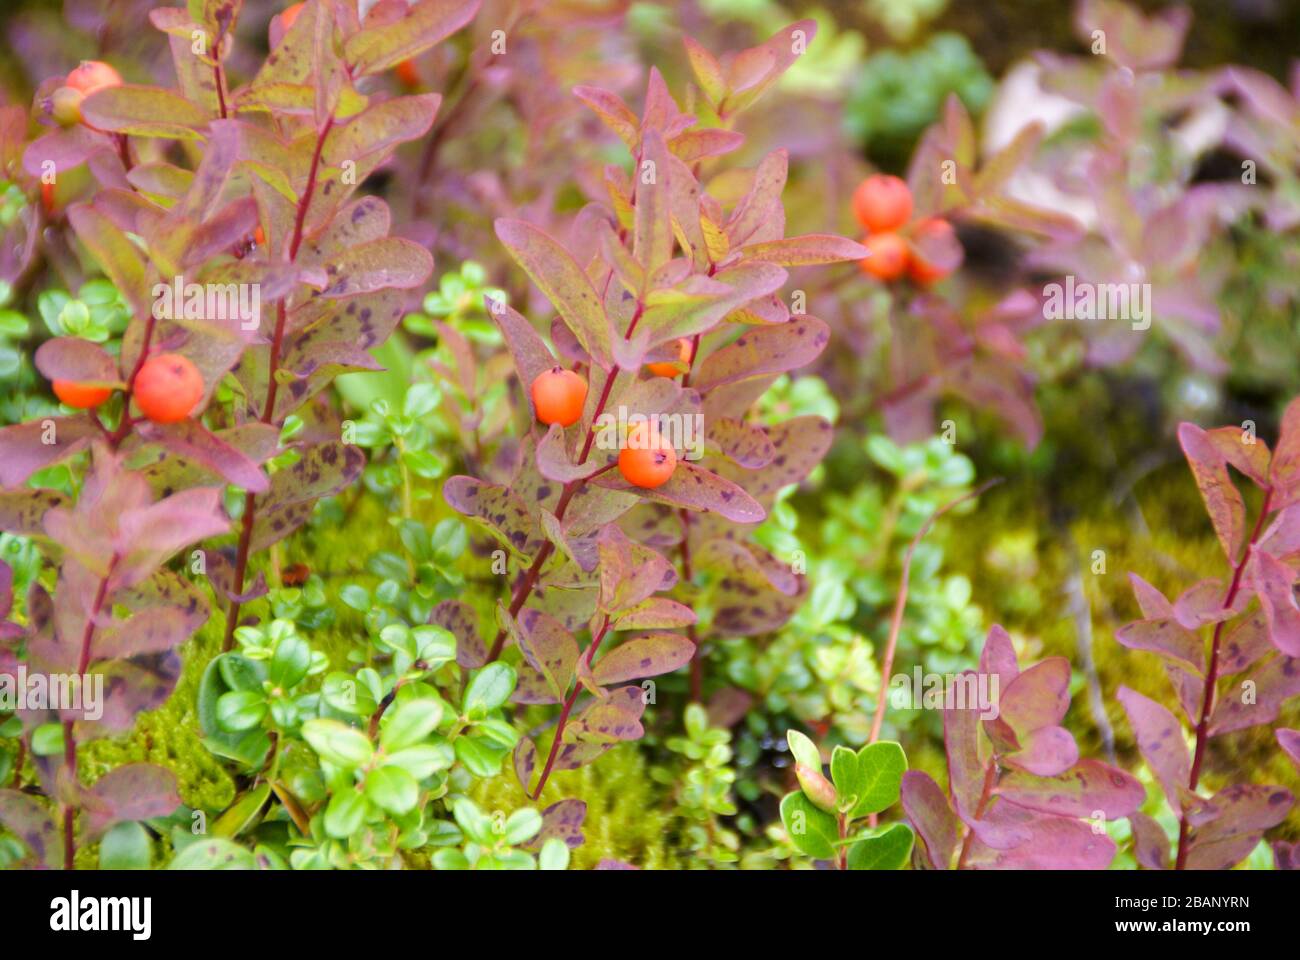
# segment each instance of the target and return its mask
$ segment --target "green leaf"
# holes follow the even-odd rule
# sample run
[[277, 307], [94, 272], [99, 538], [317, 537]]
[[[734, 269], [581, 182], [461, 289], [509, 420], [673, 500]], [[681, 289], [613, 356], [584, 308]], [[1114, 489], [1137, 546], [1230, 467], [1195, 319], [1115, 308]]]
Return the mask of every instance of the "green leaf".
[[463, 710], [470, 719], [481, 719], [486, 717], [488, 713], [506, 703], [515, 686], [516, 676], [514, 669], [506, 664], [494, 662], [477, 671], [469, 683], [464, 697]]
[[418, 780], [422, 780], [440, 771], [450, 768], [456, 760], [454, 749], [446, 743], [416, 745], [396, 752], [386, 758], [384, 765], [398, 767], [406, 771]]
[[558, 837], [551, 837], [543, 844], [538, 856], [538, 865], [540, 870], [567, 870], [570, 858], [570, 852], [566, 843]]
[[230, 838], [237, 836], [254, 826], [260, 819], [260, 815], [271, 792], [270, 784], [264, 782], [239, 798], [232, 806], [228, 808], [214, 824], [211, 831], [214, 836]]
[[835, 844], [838, 839], [838, 827], [836, 818], [814, 806], [802, 792], [797, 791], [786, 795], [781, 802], [780, 810], [782, 821], [793, 845], [803, 853], [816, 859], [828, 860], [835, 856]]
[[269, 675], [271, 683], [285, 691], [292, 689], [306, 676], [311, 663], [311, 649], [307, 642], [298, 636], [290, 636], [280, 641], [270, 662]]
[[81, 106], [83, 117], [86, 123], [100, 130], [138, 136], [188, 140], [201, 140], [209, 118], [204, 110], [177, 93], [163, 88], [132, 85], [103, 88], [86, 97]]
[[380, 744], [385, 753], [394, 753], [420, 743], [436, 728], [442, 717], [442, 706], [438, 701], [431, 699], [405, 701], [391, 713], [381, 733]]
[[419, 788], [414, 776], [397, 766], [385, 766], [371, 771], [366, 777], [365, 786], [366, 797], [378, 807], [396, 816], [400, 816], [410, 812], [418, 804]]
[[348, 38], [344, 48], [345, 59], [351, 65], [353, 77], [381, 72], [423, 52], [465, 26], [478, 10], [480, 0], [424, 0], [410, 5], [403, 17], [381, 25], [364, 28]]
[[227, 839], [211, 838], [192, 843], [173, 858], [167, 869], [172, 870], [187, 870], [256, 869], [256, 863], [252, 852]]
[[303, 737], [322, 758], [344, 769], [354, 769], [367, 763], [373, 755], [372, 743], [361, 732], [339, 721], [327, 719], [312, 719], [303, 724]]
[[847, 865], [850, 870], [900, 870], [908, 863], [914, 841], [913, 831], [905, 824], [899, 823], [891, 826], [877, 836], [864, 839], [852, 845], [849, 849], [847, 857]]
[[251, 729], [259, 725], [268, 712], [267, 703], [260, 692], [252, 691], [231, 691], [224, 694], [218, 699], [216, 707], [216, 719], [222, 729], [232, 732], [237, 732]]
[[361, 826], [366, 814], [366, 798], [362, 793], [350, 788], [346, 788], [331, 797], [324, 818], [324, 826], [328, 835], [340, 839], [346, 839]]
[[478, 843], [487, 846], [492, 845], [496, 839], [493, 833], [491, 818], [484, 814], [474, 802], [465, 797], [460, 797], [453, 805], [453, 814], [457, 823], [466, 836]]
[[790, 729], [787, 733], [787, 742], [793, 756], [797, 762], [816, 770], [821, 771], [822, 763], [818, 749], [811, 739], [801, 732]]
[[863, 747], [858, 754], [857, 802], [850, 814], [850, 818], [857, 818], [882, 811], [898, 801], [902, 776], [907, 771], [907, 760], [902, 748], [897, 742], [883, 741]]
[[523, 808], [512, 813], [505, 823], [505, 841], [512, 846], [519, 846], [534, 836], [542, 829], [543, 819], [540, 813], [532, 808]]
[[831, 777], [835, 788], [837, 808], [846, 812], [854, 808], [862, 792], [862, 780], [857, 753], [847, 747], [836, 746], [833, 751], [831, 761]]
[[116, 825], [107, 831], [100, 842], [99, 859], [99, 868], [105, 870], [144, 870], [149, 868], [151, 847], [147, 831], [137, 822], [124, 822]]

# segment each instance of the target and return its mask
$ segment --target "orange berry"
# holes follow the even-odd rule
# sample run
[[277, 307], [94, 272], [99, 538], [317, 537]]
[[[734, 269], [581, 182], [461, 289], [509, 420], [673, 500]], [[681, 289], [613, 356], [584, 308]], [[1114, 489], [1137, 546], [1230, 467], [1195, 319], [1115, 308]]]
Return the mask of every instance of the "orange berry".
[[80, 65], [69, 72], [65, 80], [65, 86], [86, 95], [93, 93], [104, 88], [120, 86], [123, 82], [119, 73], [112, 66], [100, 61], [82, 61]]
[[912, 217], [913, 199], [907, 184], [902, 179], [891, 175], [877, 174], [864, 179], [854, 191], [852, 202], [855, 215], [861, 224], [870, 232], [881, 232], [898, 230]]
[[[926, 285], [936, 282], [950, 275], [955, 268], [941, 268], [926, 261], [918, 255], [913, 247], [909, 252], [908, 274], [916, 284]], [[913, 239], [920, 237], [940, 237], [947, 235], [955, 244], [955, 230], [949, 222], [941, 218], [927, 218], [916, 225], [913, 232]]]
[[54, 184], [46, 183], [42, 183], [41, 188], [41, 196], [42, 206], [47, 215], [53, 215], [56, 207], [55, 189]]
[[81, 103], [85, 96], [81, 91], [69, 86], [63, 86], [56, 89], [49, 99], [49, 112], [52, 119], [62, 127], [71, 127], [81, 122]]
[[588, 391], [588, 385], [585, 379], [575, 372], [557, 366], [538, 375], [533, 381], [530, 391], [538, 420], [545, 424], [559, 424], [565, 427], [570, 426], [581, 418]]
[[[657, 376], [669, 378], [673, 378], [682, 375], [683, 371], [675, 362], [657, 362], [646, 365], [649, 372]], [[678, 338], [677, 343], [680, 363], [689, 369], [693, 352], [691, 340], [687, 338]]]
[[897, 280], [907, 268], [909, 254], [907, 244], [898, 234], [890, 232], [871, 234], [861, 241], [870, 254], [859, 262], [860, 269], [865, 273], [883, 281]]
[[258, 225], [255, 230], [253, 237], [255, 244], [260, 247], [265, 245], [265, 236], [264, 231], [261, 225]]
[[409, 89], [413, 89], [418, 88], [421, 84], [421, 80], [419, 72], [413, 59], [407, 59], [402, 61], [396, 66], [395, 71], [397, 78], [403, 85]]
[[638, 487], [652, 489], [661, 486], [671, 478], [677, 464], [677, 457], [673, 446], [660, 436], [657, 429], [650, 422], [641, 422], [629, 429], [625, 446], [619, 453], [618, 464], [619, 471], [628, 482]]
[[149, 359], [142, 365], [134, 382], [133, 396], [138, 407], [147, 418], [155, 423], [168, 424], [181, 421], [189, 417], [202, 397], [204, 390], [203, 378], [195, 366], [187, 357], [177, 354], [160, 354]]
[[99, 406], [109, 398], [112, 392], [110, 388], [91, 385], [70, 381], [56, 380], [52, 383], [53, 391], [60, 402], [70, 407], [78, 409], [89, 409]]
[[282, 26], [285, 31], [289, 30], [300, 14], [304, 6], [303, 1], [292, 5], [284, 10], [280, 15], [281, 22]]

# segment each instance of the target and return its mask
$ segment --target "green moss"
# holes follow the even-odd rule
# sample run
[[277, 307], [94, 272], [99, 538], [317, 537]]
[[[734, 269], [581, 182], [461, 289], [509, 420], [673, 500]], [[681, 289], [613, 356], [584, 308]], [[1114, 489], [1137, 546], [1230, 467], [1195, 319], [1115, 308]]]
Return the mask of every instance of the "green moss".
[[565, 798], [580, 798], [588, 804], [584, 825], [585, 843], [573, 852], [571, 868], [591, 869], [603, 858], [618, 859], [646, 869], [674, 869], [683, 865], [677, 852], [669, 847], [672, 820], [665, 808], [663, 793], [652, 780], [646, 759], [635, 744], [618, 745], [594, 763], [576, 770], [558, 772], [552, 776], [538, 801], [529, 801], [515, 778], [508, 774], [476, 783], [469, 796], [484, 809], [511, 811], [529, 805], [542, 809]]

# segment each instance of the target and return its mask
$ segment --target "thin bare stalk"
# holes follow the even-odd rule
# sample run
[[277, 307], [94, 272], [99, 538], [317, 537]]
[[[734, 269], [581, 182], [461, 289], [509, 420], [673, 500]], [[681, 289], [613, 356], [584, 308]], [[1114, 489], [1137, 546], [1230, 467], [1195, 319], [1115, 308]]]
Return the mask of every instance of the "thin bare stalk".
[[[582, 687], [581, 683], [575, 679], [573, 689], [566, 699], [561, 712], [545, 765], [534, 792], [530, 795], [530, 799], [536, 800], [541, 794], [547, 782], [555, 764], [567, 722]], [[592, 660], [609, 629], [610, 623], [607, 615], [601, 627], [593, 638], [583, 656], [587, 667], [590, 668]]]

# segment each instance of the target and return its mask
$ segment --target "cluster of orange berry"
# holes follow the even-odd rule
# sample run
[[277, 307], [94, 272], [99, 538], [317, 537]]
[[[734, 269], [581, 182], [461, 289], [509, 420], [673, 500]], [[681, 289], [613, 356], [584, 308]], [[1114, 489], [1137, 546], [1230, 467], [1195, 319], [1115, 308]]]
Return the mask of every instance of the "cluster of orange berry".
[[852, 204], [857, 221], [869, 232], [861, 242], [871, 253], [858, 263], [863, 272], [882, 281], [898, 280], [905, 272], [915, 284], [928, 285], [946, 277], [952, 271], [927, 262], [917, 253], [915, 240], [954, 234], [953, 226], [946, 220], [936, 217], [923, 218], [912, 225], [909, 231], [913, 244], [900, 232], [912, 220], [913, 200], [909, 187], [901, 178], [878, 173], [863, 180], [853, 193]]
[[[162, 424], [176, 423], [189, 417], [202, 397], [204, 390], [203, 379], [195, 365], [182, 354], [167, 353], [151, 357], [141, 365], [133, 383], [132, 398], [143, 415], [152, 422]], [[111, 396], [112, 388], [71, 381], [53, 380], [53, 392], [63, 404], [76, 409], [92, 409], [102, 404]]]
[[[626, 442], [618, 457], [618, 470], [628, 482], [640, 488], [653, 489], [663, 485], [673, 476], [678, 460], [674, 446], [660, 435], [653, 422], [643, 422], [634, 425], [628, 432]], [[538, 375], [531, 385], [530, 392], [538, 420], [546, 425], [557, 424], [567, 428], [581, 419], [588, 392], [588, 383], [579, 373], [556, 366]], [[647, 364], [647, 370], [654, 375], [672, 378], [681, 374], [691, 364], [693, 349], [690, 339], [681, 338], [676, 342], [681, 362], [660, 362]]]
[[68, 73], [62, 86], [58, 87], [49, 98], [48, 107], [50, 115], [60, 126], [69, 127], [82, 122], [81, 105], [85, 97], [99, 90], [122, 85], [122, 78], [114, 68], [102, 61], [83, 61], [80, 65]]

